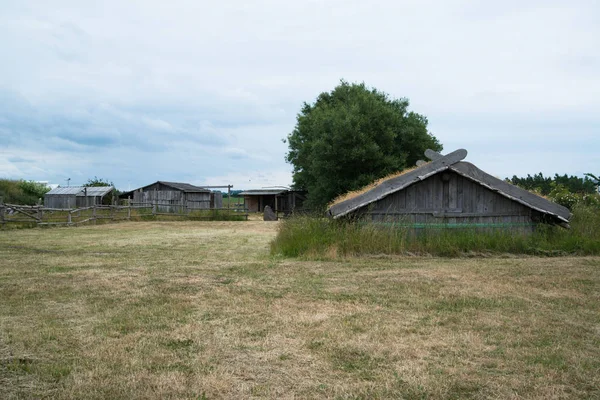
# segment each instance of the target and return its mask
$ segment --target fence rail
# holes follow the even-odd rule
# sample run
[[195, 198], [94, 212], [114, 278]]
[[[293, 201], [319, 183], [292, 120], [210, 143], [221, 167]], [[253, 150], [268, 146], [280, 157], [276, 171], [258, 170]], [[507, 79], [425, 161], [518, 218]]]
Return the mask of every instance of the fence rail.
[[155, 216], [165, 216], [178, 217], [193, 220], [211, 220], [248, 219], [248, 210], [244, 208], [201, 208], [179, 204], [157, 203], [131, 203], [127, 205], [97, 205], [71, 209], [48, 208], [41, 206], [30, 206], [0, 203], [0, 226], [4, 227], [8, 223], [22, 223], [36, 224], [40, 226], [57, 225], [74, 226], [87, 223], [95, 223], [99, 220], [107, 220], [116, 221], [120, 220], [145, 219]]

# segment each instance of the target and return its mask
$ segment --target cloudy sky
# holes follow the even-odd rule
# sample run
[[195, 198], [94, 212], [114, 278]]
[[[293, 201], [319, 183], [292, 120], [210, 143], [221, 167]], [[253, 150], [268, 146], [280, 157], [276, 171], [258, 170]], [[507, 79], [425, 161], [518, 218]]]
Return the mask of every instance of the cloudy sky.
[[65, 183], [80, 184], [95, 176], [113, 181], [120, 190], [131, 189], [161, 180], [217, 185], [231, 183], [238, 189], [291, 184], [291, 166], [284, 162], [287, 147], [282, 141], [294, 128], [296, 115], [303, 102], [313, 102], [320, 92], [332, 90], [340, 81], [363, 82], [396, 97], [409, 97], [412, 110], [428, 116], [430, 129], [448, 151], [465, 147], [469, 152], [467, 159], [498, 178], [539, 172], [569, 174], [600, 173], [600, 4], [596, 1], [452, 1], [230, 0], [221, 2], [196, 0], [91, 1], [73, 0], [0, 0], [0, 177]]

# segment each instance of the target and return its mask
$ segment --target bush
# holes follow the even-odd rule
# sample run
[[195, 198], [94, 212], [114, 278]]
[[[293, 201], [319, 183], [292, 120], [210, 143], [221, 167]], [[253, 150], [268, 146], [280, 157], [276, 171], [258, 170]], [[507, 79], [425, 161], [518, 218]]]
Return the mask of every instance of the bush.
[[549, 196], [552, 201], [565, 207], [572, 210], [579, 205], [594, 207], [600, 210], [600, 196], [596, 193], [576, 193], [570, 192], [565, 186], [558, 184], [560, 185], [552, 185], [552, 189], [548, 196]]
[[0, 196], [4, 203], [24, 205], [36, 205], [50, 189], [46, 184], [40, 183], [33, 181], [16, 180], [0, 179]]

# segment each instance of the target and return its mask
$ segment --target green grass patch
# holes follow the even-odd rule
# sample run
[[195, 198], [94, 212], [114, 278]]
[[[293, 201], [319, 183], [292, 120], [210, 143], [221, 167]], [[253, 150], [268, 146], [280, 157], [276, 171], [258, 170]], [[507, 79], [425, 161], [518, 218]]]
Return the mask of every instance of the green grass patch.
[[436, 227], [424, 227], [415, 230], [399, 224], [371, 224], [341, 220], [301, 216], [289, 219], [282, 222], [277, 236], [271, 245], [271, 253], [291, 257], [303, 257], [319, 259], [372, 254], [424, 254], [453, 257], [466, 255], [499, 254], [511, 253], [544, 256], [583, 255], [600, 255], [600, 212], [594, 208], [581, 206], [574, 209], [570, 230], [555, 226], [539, 225], [532, 234], [513, 230], [500, 228], [492, 230], [473, 228], [459, 228], [447, 229]]

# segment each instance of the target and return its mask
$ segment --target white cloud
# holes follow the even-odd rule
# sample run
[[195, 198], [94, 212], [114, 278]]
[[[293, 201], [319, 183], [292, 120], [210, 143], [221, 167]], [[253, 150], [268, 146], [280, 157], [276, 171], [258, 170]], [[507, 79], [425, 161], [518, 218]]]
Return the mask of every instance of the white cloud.
[[213, 176], [201, 181], [195, 181], [192, 183], [199, 185], [222, 185], [231, 183], [234, 185], [233, 189], [238, 190], [245, 190], [255, 188], [260, 188], [282, 186], [291, 186], [291, 175], [289, 170], [247, 170], [245, 171], [235, 171], [223, 175]]
[[[492, 173], [525, 175], [546, 167], [560, 173], [582, 173], [599, 165], [591, 149], [599, 147], [600, 116], [600, 29], [595, 18], [600, 12], [599, 5], [590, 1], [507, 1], [500, 3], [477, 1], [310, 1], [282, 2], [273, 0], [216, 2], [185, 0], [166, 2], [157, 0], [88, 2], [61, 0], [50, 3], [6, 0], [0, 18], [0, 52], [9, 56], [0, 66], [0, 139], [7, 152], [0, 153], [0, 176], [61, 181], [65, 175], [100, 176], [121, 185], [141, 186], [157, 179], [263, 185], [289, 184], [291, 167], [284, 162], [286, 145], [280, 142], [294, 127], [296, 115], [303, 102], [312, 102], [320, 92], [330, 90], [342, 79], [365, 82], [396, 97], [408, 96], [413, 110], [428, 116], [432, 130], [449, 151], [466, 146], [471, 160]], [[45, 165], [31, 153], [45, 156]]]

